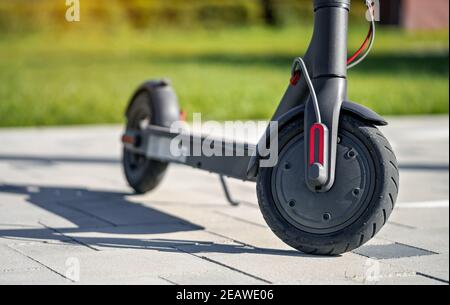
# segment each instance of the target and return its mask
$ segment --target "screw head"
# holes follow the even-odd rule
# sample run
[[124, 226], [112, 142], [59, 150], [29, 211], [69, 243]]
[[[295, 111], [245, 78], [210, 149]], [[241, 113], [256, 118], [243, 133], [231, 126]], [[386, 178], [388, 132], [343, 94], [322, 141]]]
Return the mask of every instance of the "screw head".
[[347, 153], [346, 155], [347, 159], [354, 159], [357, 155], [356, 151], [355, 151], [352, 149], [350, 149]]
[[332, 219], [332, 215], [330, 213], [327, 213], [323, 214], [323, 220], [326, 221], [330, 221]]
[[355, 188], [352, 193], [355, 197], [358, 197], [360, 195], [361, 191], [359, 188]]
[[294, 206], [295, 208], [296, 202], [295, 200], [291, 200], [290, 202], [289, 200], [289, 206], [293, 208]]

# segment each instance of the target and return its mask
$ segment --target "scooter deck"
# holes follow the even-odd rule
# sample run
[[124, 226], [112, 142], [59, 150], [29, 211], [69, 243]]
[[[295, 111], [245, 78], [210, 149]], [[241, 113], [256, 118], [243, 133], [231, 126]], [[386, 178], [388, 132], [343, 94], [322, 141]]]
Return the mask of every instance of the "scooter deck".
[[224, 176], [246, 181], [256, 181], [256, 178], [247, 178], [247, 169], [252, 155], [256, 153], [256, 145], [219, 139], [204, 135], [197, 135], [186, 133], [179, 133], [173, 132], [168, 128], [151, 125], [144, 130], [137, 132], [128, 132], [123, 136], [122, 141], [125, 145], [127, 149], [137, 154], [145, 155], [149, 159], [172, 163], [182, 164], [188, 166]]

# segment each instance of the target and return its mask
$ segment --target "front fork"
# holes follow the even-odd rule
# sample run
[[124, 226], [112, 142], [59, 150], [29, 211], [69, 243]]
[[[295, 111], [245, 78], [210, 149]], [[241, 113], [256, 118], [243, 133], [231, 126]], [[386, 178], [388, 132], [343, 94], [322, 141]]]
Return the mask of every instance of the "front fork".
[[328, 192], [332, 187], [335, 180], [336, 159], [338, 139], [339, 122], [342, 104], [346, 97], [347, 79], [335, 77], [333, 78], [319, 78], [314, 81], [320, 107], [320, 111], [322, 120], [320, 124], [317, 123], [315, 113], [311, 101], [306, 103], [304, 124], [305, 122], [305, 142], [306, 182], [309, 188], [315, 192]]
[[314, 12], [315, 17], [313, 38], [304, 59], [316, 92], [320, 111], [321, 123], [317, 119], [317, 114], [307, 85], [304, 77], [294, 79], [283, 98], [272, 120], [277, 121], [282, 115], [298, 105], [305, 104], [305, 144], [306, 182], [310, 190], [314, 192], [328, 192], [332, 187], [335, 180], [336, 158], [337, 151], [339, 122], [342, 104], [347, 98], [347, 52], [348, 18], [350, 7], [350, 0], [314, 0]]

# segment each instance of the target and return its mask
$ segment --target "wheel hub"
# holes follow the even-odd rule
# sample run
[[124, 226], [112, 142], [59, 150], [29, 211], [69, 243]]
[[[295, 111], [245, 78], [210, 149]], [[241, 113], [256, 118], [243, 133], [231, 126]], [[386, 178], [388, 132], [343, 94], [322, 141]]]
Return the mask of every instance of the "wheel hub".
[[374, 164], [371, 160], [369, 152], [362, 142], [346, 131], [342, 131], [337, 151], [336, 180], [331, 190], [325, 193], [314, 193], [307, 187], [305, 179], [305, 159], [304, 136], [300, 135], [294, 138], [283, 147], [280, 154], [278, 166], [274, 170], [272, 174], [272, 193], [278, 209], [284, 218], [296, 227], [304, 231], [316, 234], [329, 234], [340, 230], [353, 223], [369, 205], [375, 180], [374, 173]]

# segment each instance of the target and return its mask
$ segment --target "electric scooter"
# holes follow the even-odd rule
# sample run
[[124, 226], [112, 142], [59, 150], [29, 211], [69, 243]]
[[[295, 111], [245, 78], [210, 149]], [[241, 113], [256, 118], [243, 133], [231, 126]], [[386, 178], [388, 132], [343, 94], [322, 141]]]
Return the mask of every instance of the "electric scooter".
[[[180, 119], [180, 109], [176, 95], [169, 82], [164, 80], [145, 82], [134, 94], [126, 112], [126, 131], [122, 138], [123, 146], [123, 168], [129, 184], [137, 193], [145, 193], [155, 189], [161, 182], [169, 164], [176, 163], [219, 174], [228, 200], [235, 205], [239, 204], [231, 196], [224, 177], [256, 182], [259, 207], [268, 225], [279, 238], [292, 247], [307, 254], [334, 256], [354, 250], [372, 239], [386, 223], [394, 208], [399, 190], [399, 173], [397, 160], [391, 145], [377, 127], [387, 125], [386, 121], [372, 110], [347, 100], [347, 71], [365, 58], [372, 47], [375, 37], [375, 23], [372, 3], [366, 0], [371, 18], [370, 29], [362, 47], [352, 57], [347, 58], [348, 19], [350, 8], [350, 0], [314, 0], [314, 32], [310, 46], [304, 58], [295, 59], [288, 88], [270, 122], [276, 123], [276, 128], [269, 128], [257, 145], [217, 139], [213, 141], [208, 137], [173, 131], [170, 127]], [[203, 153], [193, 154], [193, 146], [219, 142], [224, 155], [214, 156]], [[260, 148], [270, 146], [277, 142], [277, 162], [269, 166], [263, 166], [267, 158]]]

